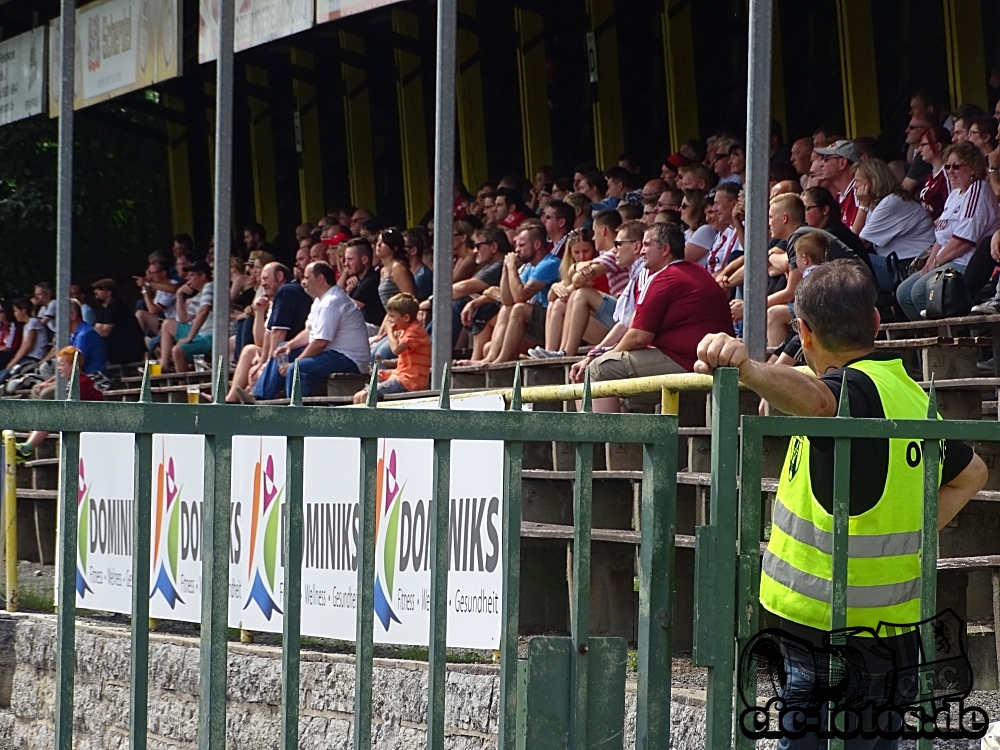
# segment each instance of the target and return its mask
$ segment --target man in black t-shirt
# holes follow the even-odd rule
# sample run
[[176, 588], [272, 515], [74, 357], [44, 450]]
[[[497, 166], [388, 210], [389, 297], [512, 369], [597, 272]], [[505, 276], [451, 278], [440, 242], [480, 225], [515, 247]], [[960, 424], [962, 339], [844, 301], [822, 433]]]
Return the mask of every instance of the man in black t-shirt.
[[379, 275], [372, 267], [373, 261], [373, 252], [370, 244], [366, 239], [359, 238], [348, 241], [344, 254], [344, 270], [337, 284], [347, 292], [361, 311], [369, 328], [381, 326], [386, 312], [378, 293]]
[[99, 280], [93, 284], [94, 295], [100, 304], [96, 311], [96, 322], [94, 327], [105, 340], [108, 363], [119, 364], [141, 362], [145, 359], [146, 349], [144, 336], [140, 326], [133, 312], [128, 305], [116, 297], [116, 283], [110, 278]]

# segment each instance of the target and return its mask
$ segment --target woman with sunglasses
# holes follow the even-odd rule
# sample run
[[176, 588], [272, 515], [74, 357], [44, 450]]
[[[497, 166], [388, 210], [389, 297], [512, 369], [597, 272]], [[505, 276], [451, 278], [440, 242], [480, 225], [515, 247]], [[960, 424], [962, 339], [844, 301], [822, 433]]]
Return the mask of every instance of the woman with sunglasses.
[[944, 168], [944, 149], [950, 144], [951, 136], [943, 126], [935, 125], [925, 130], [917, 145], [917, 152], [923, 160], [933, 168], [926, 178], [917, 196], [922, 206], [930, 215], [935, 222], [940, 216], [950, 192], [950, 186], [947, 172]]
[[1000, 229], [1000, 207], [986, 179], [987, 160], [974, 144], [965, 142], [950, 145], [944, 152], [945, 166], [952, 188], [941, 215], [935, 226], [935, 242], [926, 263], [921, 271], [904, 280], [897, 290], [896, 298], [909, 320], [920, 320], [927, 303], [926, 287], [935, 269], [950, 268], [964, 276], [979, 241]]
[[686, 226], [685, 233], [685, 260], [696, 263], [706, 268], [708, 254], [715, 242], [718, 232], [707, 223], [706, 210], [709, 204], [708, 193], [702, 190], [689, 189], [683, 191], [683, 196], [681, 204], [681, 221]]

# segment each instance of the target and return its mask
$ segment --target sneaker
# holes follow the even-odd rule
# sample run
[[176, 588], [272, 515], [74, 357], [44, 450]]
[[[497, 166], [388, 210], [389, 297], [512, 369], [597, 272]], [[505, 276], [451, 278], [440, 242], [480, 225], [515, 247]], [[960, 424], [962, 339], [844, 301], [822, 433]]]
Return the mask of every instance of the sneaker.
[[566, 357], [566, 352], [562, 350], [548, 350], [542, 349], [537, 353], [539, 354], [538, 359]]
[[543, 359], [544, 357], [541, 353], [545, 351], [543, 347], [539, 346], [535, 346], [527, 350], [527, 354], [530, 359]]
[[1000, 314], [1000, 299], [994, 298], [983, 303], [973, 306], [970, 312], [974, 314], [982, 314], [987, 315]]
[[248, 405], [252, 405], [256, 403], [256, 398], [254, 394], [238, 386], [237, 385], [234, 389], [240, 403]]

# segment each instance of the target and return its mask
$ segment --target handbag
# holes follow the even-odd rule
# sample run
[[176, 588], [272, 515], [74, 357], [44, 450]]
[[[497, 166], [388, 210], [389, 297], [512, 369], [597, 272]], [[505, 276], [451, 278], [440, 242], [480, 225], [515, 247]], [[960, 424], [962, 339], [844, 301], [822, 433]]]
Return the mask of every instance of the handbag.
[[870, 254], [868, 258], [876, 283], [879, 292], [885, 294], [894, 294], [897, 288], [907, 276], [896, 253], [892, 252], [885, 256]]
[[971, 303], [962, 274], [951, 268], [944, 268], [932, 272], [931, 279], [926, 283], [927, 302], [925, 312], [926, 319], [937, 319], [951, 317], [958, 317], [968, 315], [971, 309]]

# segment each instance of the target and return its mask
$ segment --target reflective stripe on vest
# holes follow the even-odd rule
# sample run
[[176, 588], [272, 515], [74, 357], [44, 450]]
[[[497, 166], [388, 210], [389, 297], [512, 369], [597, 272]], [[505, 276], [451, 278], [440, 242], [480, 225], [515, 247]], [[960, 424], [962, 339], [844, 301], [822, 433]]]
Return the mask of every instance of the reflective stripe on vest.
[[[918, 620], [921, 585], [920, 557], [922, 517], [923, 457], [913, 466], [911, 440], [893, 439], [889, 441], [889, 460], [883, 493], [874, 507], [849, 519], [847, 602], [847, 625], [877, 628], [879, 622], [914, 622]], [[813, 495], [810, 473], [811, 444], [805, 437], [792, 437], [787, 452], [773, 508], [771, 536], [762, 564], [760, 598], [761, 606], [786, 619], [826, 631], [831, 625], [833, 518]], [[867, 374], [876, 386], [886, 419], [926, 419], [927, 395], [907, 374], [898, 360], [862, 360], [848, 366]]]

